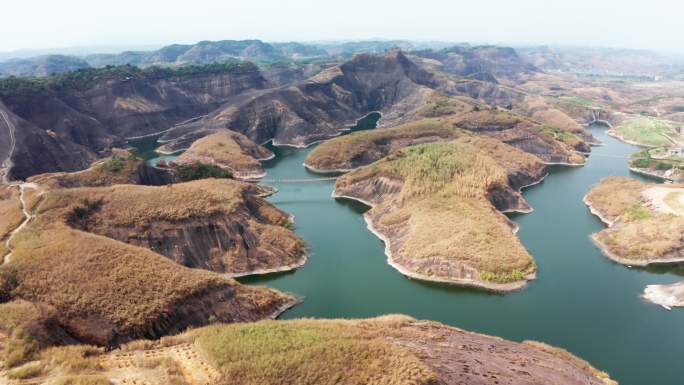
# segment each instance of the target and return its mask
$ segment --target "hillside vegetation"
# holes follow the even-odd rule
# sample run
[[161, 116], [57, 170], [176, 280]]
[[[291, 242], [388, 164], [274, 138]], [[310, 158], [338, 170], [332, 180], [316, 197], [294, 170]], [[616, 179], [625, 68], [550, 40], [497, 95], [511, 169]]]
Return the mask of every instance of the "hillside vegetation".
[[[497, 159], [511, 158], [507, 162], [523, 162], [518, 172], [523, 169], [533, 178], [540, 178], [544, 167], [537, 159], [503, 143], [487, 144], [475, 139], [469, 140], [416, 145], [398, 151], [376, 162], [349, 173], [338, 179], [335, 189], [336, 196], [349, 196], [371, 202], [374, 208], [366, 214], [370, 223], [389, 243], [389, 258], [403, 273], [423, 279], [479, 286], [496, 290], [510, 290], [521, 287], [533, 274], [536, 268], [533, 260], [512, 232], [512, 225], [492, 204], [490, 200], [502, 201], [516, 209], [529, 209], [521, 196], [510, 189], [508, 182], [508, 169]], [[499, 153], [494, 158], [486, 152]]]
[[128, 80], [132, 78], [137, 78], [155, 80], [179, 77], [240, 72], [258, 70], [254, 64], [248, 62], [240, 63], [215, 63], [203, 65], [189, 65], [177, 67], [160, 67], [154, 66], [143, 68], [130, 65], [110, 66], [99, 68], [83, 68], [60, 74], [56, 74], [45, 77], [12, 77], [0, 78], [0, 97], [5, 96], [17, 97], [22, 96], [28, 96], [59, 91], [76, 90], [83, 90], [92, 86], [97, 82], [115, 79], [122, 80]]
[[[12, 261], [0, 267], [0, 295], [5, 301], [22, 299], [54, 310], [54, 323], [78, 341], [108, 346], [142, 337], [153, 338], [180, 331], [189, 326], [206, 324], [209, 318], [230, 322], [254, 320], [274, 316], [294, 302], [293, 298], [269, 289], [243, 286], [216, 273], [186, 268], [147, 248], [135, 246], [88, 232], [103, 222], [108, 229], [121, 225], [146, 225], [159, 218], [171, 221], [181, 221], [191, 218], [202, 218], [225, 212], [240, 203], [234, 199], [237, 186], [228, 185], [219, 190], [220, 184], [237, 182], [199, 181], [197, 186], [150, 187], [126, 185], [99, 188], [47, 189], [30, 200], [29, 208], [36, 217], [13, 240]], [[279, 227], [283, 231], [274, 238], [278, 241], [286, 240], [289, 230]], [[101, 210], [102, 217], [92, 215]], [[298, 239], [292, 238], [294, 242], [301, 248]]]
[[419, 120], [391, 128], [383, 129], [377, 129], [356, 132], [326, 141], [316, 147], [306, 158], [305, 164], [312, 169], [321, 171], [350, 170], [373, 162], [400, 148], [415, 144], [452, 139], [463, 133], [444, 119], [431, 118]]
[[684, 144], [684, 137], [679, 133], [677, 125], [671, 122], [656, 118], [643, 116], [630, 118], [611, 130], [614, 135], [624, 140], [647, 146], [671, 146], [679, 144]]

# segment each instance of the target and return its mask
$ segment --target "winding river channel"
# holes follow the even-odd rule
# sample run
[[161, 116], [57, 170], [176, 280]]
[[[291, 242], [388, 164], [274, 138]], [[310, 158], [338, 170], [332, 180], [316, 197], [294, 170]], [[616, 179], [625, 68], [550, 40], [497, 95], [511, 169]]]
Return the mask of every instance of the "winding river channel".
[[[673, 385], [683, 383], [684, 335], [684, 310], [667, 311], [640, 298], [641, 291], [649, 284], [674, 282], [683, 279], [684, 267], [642, 269], [630, 268], [612, 263], [591, 243], [589, 235], [603, 228], [602, 223], [588, 211], [581, 200], [587, 191], [602, 178], [611, 175], [629, 175], [626, 157], [638, 149], [634, 146], [617, 141], [598, 128], [592, 128], [593, 135], [606, 145], [594, 148], [586, 167], [554, 167], [544, 182], [525, 190], [525, 196], [535, 211], [529, 214], [511, 216], [520, 226], [519, 236], [538, 263], [538, 278], [522, 291], [505, 295], [500, 295], [407, 279], [387, 264], [382, 242], [367, 230], [362, 214], [367, 208], [358, 203], [331, 199], [334, 181], [302, 183], [272, 183], [279, 191], [268, 200], [295, 216], [295, 230], [306, 242], [310, 251], [310, 261], [296, 272], [240, 279], [244, 283], [265, 285], [302, 296], [303, 302], [284, 314], [283, 318], [311, 317], [348, 318], [370, 317], [390, 313], [407, 314], [416, 318], [434, 320], [458, 327], [519, 341], [528, 339], [539, 340], [564, 348], [586, 359], [624, 385]], [[302, 165], [311, 148], [299, 149], [277, 147], [277, 157], [265, 164], [270, 180], [320, 177], [306, 171]]]

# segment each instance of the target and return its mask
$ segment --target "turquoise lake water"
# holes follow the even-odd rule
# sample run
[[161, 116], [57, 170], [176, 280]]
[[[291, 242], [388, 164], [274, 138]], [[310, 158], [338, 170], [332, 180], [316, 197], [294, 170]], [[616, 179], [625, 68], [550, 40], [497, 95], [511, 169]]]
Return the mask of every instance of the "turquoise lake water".
[[[535, 210], [529, 214], [511, 216], [520, 226], [519, 237], [538, 263], [538, 278], [522, 291], [503, 295], [407, 279], [387, 264], [383, 243], [367, 230], [362, 214], [367, 208], [360, 204], [331, 198], [334, 181], [296, 184], [272, 183], [279, 191], [268, 200], [295, 216], [295, 230], [307, 243], [311, 255], [307, 264], [295, 272], [240, 279], [245, 283], [265, 285], [303, 296], [303, 302], [284, 314], [282, 318], [312, 317], [333, 318], [356, 318], [398, 313], [438, 321], [461, 328], [519, 341], [529, 339], [538, 340], [564, 348], [586, 359], [599, 369], [607, 371], [623, 385], [676, 385], [684, 383], [680, 365], [684, 357], [684, 310], [667, 311], [640, 298], [640, 294], [647, 284], [676, 282], [683, 279], [684, 267], [633, 269], [610, 262], [592, 243], [588, 236], [604, 227], [588, 210], [581, 200], [587, 191], [602, 178], [611, 175], [630, 175], [625, 158], [639, 148], [615, 140], [598, 127], [591, 131], [605, 146], [595, 147], [585, 167], [554, 167], [544, 182], [526, 190], [524, 195]], [[305, 170], [302, 164], [310, 149], [279, 148], [275, 148], [278, 157], [265, 163], [269, 179], [320, 177]]]

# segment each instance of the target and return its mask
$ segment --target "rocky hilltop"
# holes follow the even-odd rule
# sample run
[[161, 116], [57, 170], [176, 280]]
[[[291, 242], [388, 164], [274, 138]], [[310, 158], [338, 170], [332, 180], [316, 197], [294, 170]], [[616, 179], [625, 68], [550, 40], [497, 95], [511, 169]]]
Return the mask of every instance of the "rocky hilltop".
[[[326, 141], [314, 149], [307, 158], [305, 164], [310, 170], [321, 172], [348, 171], [371, 163], [400, 148], [417, 144], [452, 139], [465, 134], [479, 134], [497, 139], [518, 149], [536, 156], [547, 164], [584, 165], [585, 159], [576, 149], [589, 149], [585, 141], [573, 134], [547, 125], [540, 124], [529, 118], [506, 111], [471, 106], [464, 111], [456, 111], [452, 108], [444, 108], [454, 100], [446, 98], [436, 102], [441, 105], [426, 105], [414, 121], [387, 129], [359, 132]], [[450, 113], [436, 113], [441, 107]], [[440, 116], [436, 118], [417, 118], [432, 115]]]
[[486, 46], [467, 47], [463, 46], [456, 46], [437, 51], [432, 50], [414, 51], [412, 55], [438, 62], [432, 63], [435, 69], [442, 72], [478, 80], [497, 83], [499, 77], [514, 78], [521, 74], [539, 71], [535, 67], [519, 57], [515, 49], [508, 47]]
[[0, 76], [7, 76], [30, 77], [36, 76], [41, 77], [49, 76], [55, 74], [60, 74], [84, 68], [88, 68], [89, 64], [83, 59], [70, 56], [60, 55], [47, 55], [34, 58], [20, 59], [13, 59], [0, 62]]

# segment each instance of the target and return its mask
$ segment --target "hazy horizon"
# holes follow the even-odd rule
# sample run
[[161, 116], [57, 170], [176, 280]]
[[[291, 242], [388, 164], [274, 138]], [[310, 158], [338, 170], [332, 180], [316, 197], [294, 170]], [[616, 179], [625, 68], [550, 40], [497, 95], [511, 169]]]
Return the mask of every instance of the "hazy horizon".
[[442, 3], [435, 0], [363, 2], [359, 0], [349, 0], [343, 5], [322, 6], [320, 1], [300, 0], [282, 3], [271, 0], [214, 4], [207, 0], [194, 0], [191, 8], [177, 0], [156, 3], [122, 0], [114, 4], [102, 4], [80, 0], [66, 0], [59, 2], [13, 2], [4, 6], [3, 14], [8, 15], [0, 26], [0, 52], [5, 53], [20, 50], [41, 50], [114, 46], [128, 47], [145, 46], [161, 46], [174, 43], [192, 43], [203, 40], [226, 40], [257, 39], [274, 42], [287, 41], [325, 41], [394, 40], [464, 42], [522, 46], [528, 45], [581, 46], [644, 49], [666, 52], [684, 52], [679, 39], [684, 33], [684, 26], [678, 20], [684, 12], [684, 3], [669, 0], [633, 1], [606, 0], [601, 2], [580, 0], [570, 3], [550, 3], [539, 0], [522, 0], [515, 2], [493, 0], [470, 4]]

